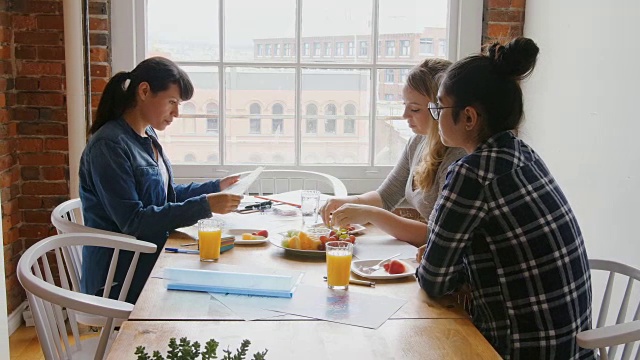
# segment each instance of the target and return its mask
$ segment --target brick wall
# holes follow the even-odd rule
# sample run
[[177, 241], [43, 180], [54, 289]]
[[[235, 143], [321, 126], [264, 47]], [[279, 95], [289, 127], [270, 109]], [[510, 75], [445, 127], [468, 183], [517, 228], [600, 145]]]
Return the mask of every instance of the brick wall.
[[483, 23], [483, 36], [482, 40], [483, 44], [499, 41], [504, 43], [514, 37], [523, 35], [523, 29], [525, 14], [525, 6], [526, 0], [484, 0]]
[[[25, 298], [24, 293], [17, 280], [15, 271], [21, 252], [37, 241], [55, 232], [50, 223], [51, 210], [60, 203], [68, 199], [69, 181], [64, 45], [62, 0], [37, 1], [33, 0], [0, 0], [0, 181], [5, 269], [7, 292], [8, 312], [13, 311]], [[108, 41], [109, 37], [108, 0], [91, 0], [90, 5], [90, 26], [92, 85], [92, 95], [100, 94], [110, 74]]]

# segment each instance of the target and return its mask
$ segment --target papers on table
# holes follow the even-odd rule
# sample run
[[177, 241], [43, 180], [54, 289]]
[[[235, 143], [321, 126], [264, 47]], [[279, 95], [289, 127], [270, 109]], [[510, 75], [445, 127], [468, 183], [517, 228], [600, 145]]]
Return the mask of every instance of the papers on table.
[[264, 167], [258, 167], [247, 175], [239, 179], [239, 181], [225, 189], [220, 192], [227, 193], [239, 195], [246, 193], [249, 188], [258, 178], [264, 169]]
[[227, 294], [212, 294], [214, 298], [232, 310], [252, 308], [280, 312], [329, 321], [375, 329], [379, 327], [405, 304], [406, 300], [392, 297], [372, 295], [349, 291], [328, 289], [327, 287], [319, 287], [300, 285], [292, 298], [268, 298], [257, 296], [247, 296]]
[[410, 244], [396, 239], [389, 235], [381, 235], [377, 236], [368, 236], [360, 242], [359, 240], [354, 248], [354, 255], [358, 258], [363, 260], [368, 259], [383, 259], [393, 255], [399, 253], [398, 259], [414, 259], [417, 251], [416, 247]]
[[253, 295], [273, 297], [286, 297], [290, 298], [295, 290], [295, 288], [302, 278], [303, 273], [299, 272], [291, 272], [287, 274], [261, 273], [253, 273], [241, 272], [242, 268], [237, 271], [221, 271], [174, 268], [165, 268], [163, 277], [165, 281], [167, 289], [172, 290], [181, 290], [207, 292]]

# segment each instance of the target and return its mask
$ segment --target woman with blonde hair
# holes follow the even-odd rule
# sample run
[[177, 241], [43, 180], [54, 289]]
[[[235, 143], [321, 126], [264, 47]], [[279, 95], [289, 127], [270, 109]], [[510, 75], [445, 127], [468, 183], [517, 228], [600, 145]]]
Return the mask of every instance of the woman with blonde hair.
[[446, 147], [441, 141], [438, 131], [438, 124], [429, 112], [428, 104], [435, 100], [442, 75], [451, 63], [447, 60], [435, 59], [428, 59], [410, 71], [403, 92], [405, 110], [403, 115], [415, 135], [409, 140], [399, 161], [378, 189], [361, 195], [330, 198], [321, 209], [321, 214], [325, 224], [344, 227], [349, 224], [365, 223], [369, 222], [390, 235], [417, 246], [425, 245], [428, 232], [427, 225], [418, 221], [404, 218], [390, 212], [405, 198], [425, 219], [429, 218], [444, 183], [448, 167], [464, 155], [463, 149]]

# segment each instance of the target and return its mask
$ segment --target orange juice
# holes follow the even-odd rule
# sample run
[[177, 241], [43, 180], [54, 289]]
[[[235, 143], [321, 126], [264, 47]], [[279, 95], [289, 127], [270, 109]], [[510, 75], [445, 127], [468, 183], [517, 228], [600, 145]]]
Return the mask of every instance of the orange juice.
[[199, 240], [200, 261], [214, 261], [218, 260], [220, 256], [221, 241], [222, 229], [213, 230], [206, 231], [200, 230], [198, 233]]
[[345, 254], [340, 254], [340, 250], [333, 253], [327, 253], [326, 257], [327, 263], [327, 283], [330, 288], [338, 287], [347, 289], [350, 278], [350, 270], [352, 258], [352, 254], [347, 251], [341, 251]]

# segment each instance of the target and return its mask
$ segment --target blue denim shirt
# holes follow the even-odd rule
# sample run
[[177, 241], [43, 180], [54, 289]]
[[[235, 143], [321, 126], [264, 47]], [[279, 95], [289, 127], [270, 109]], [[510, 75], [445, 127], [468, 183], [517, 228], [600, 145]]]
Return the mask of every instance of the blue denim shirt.
[[[196, 223], [200, 219], [212, 216], [206, 194], [220, 191], [219, 180], [183, 185], [173, 184], [171, 165], [162, 150], [155, 132], [151, 127], [147, 128], [148, 137], [142, 137], [133, 130], [124, 119], [120, 118], [106, 123], [90, 139], [82, 155], [80, 165], [80, 190], [85, 226], [132, 235], [138, 239], [154, 243], [158, 246], [156, 253], [141, 255], [127, 298], [128, 302], [135, 303], [168, 237], [169, 231]], [[81, 287], [82, 291], [89, 294], [101, 293], [113, 251], [105, 248], [85, 246], [83, 252]], [[114, 282], [122, 284], [132, 258], [132, 253], [121, 253]], [[158, 150], [159, 158], [164, 161], [169, 174], [169, 186], [165, 193], [163, 178], [153, 152], [152, 144]], [[109, 297], [116, 298], [119, 293], [119, 286], [114, 286]]]

